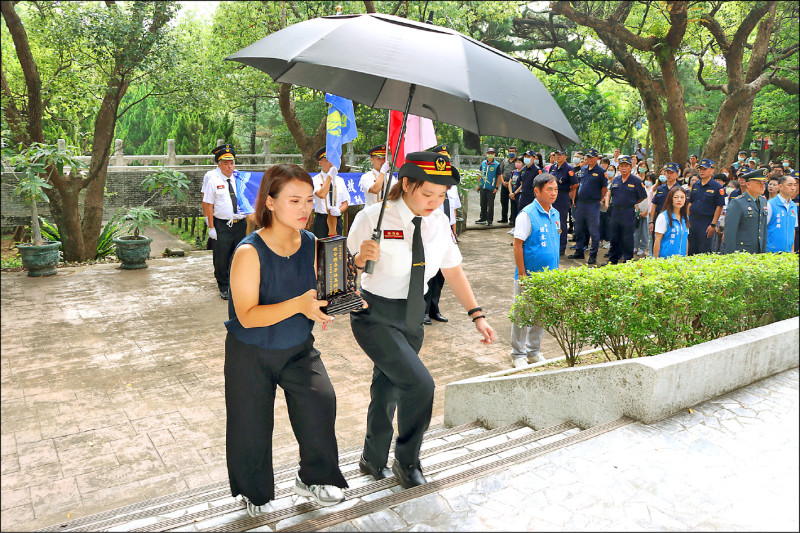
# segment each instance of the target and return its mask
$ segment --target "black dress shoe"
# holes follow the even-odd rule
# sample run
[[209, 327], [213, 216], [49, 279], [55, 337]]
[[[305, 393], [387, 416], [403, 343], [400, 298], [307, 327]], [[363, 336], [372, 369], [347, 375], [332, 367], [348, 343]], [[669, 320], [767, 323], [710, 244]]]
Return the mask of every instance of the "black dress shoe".
[[508, 220], [506, 219], [502, 219], [497, 222], [503, 224], [508, 223]]
[[488, 226], [492, 226], [493, 224], [493, 222], [491, 221], [487, 221], [486, 224]]
[[617, 264], [617, 261], [609, 261], [604, 263], [600, 266], [615, 265]]
[[430, 318], [437, 321], [442, 322], [444, 323], [449, 321], [448, 319], [439, 313], [436, 313], [431, 315], [430, 314]]
[[227, 290], [220, 290], [220, 297], [224, 300], [228, 300], [229, 298], [229, 291]]
[[479, 219], [474, 222], [477, 224], [482, 224], [486, 222], [487, 221], [483, 219]]
[[391, 476], [391, 471], [385, 466], [381, 468], [377, 468], [373, 465], [364, 459], [363, 454], [359, 461], [359, 468], [362, 473], [370, 475], [377, 481], [385, 478]]
[[432, 324], [430, 316], [427, 314], [425, 314], [422, 323], [425, 325], [430, 325]]
[[409, 488], [421, 485], [428, 483], [424, 477], [421, 470], [421, 465], [417, 464], [413, 465], [402, 465], [395, 460], [392, 467], [392, 471], [395, 475], [398, 481], [403, 488]]
[[596, 256], [590, 255], [588, 260], [587, 263], [588, 264], [596, 264]]
[[584, 259], [584, 254], [582, 253], [577, 253], [577, 252], [567, 256], [567, 258], [572, 259]]

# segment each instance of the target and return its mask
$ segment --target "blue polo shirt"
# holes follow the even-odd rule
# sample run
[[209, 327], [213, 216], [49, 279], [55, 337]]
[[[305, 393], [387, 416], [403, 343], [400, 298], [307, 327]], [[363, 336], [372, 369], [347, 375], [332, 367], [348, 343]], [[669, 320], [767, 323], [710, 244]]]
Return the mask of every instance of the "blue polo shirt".
[[[664, 202], [666, 201], [666, 197], [669, 192], [670, 188], [666, 182], [657, 188], [656, 192], [653, 197], [652, 202], [656, 207], [656, 212], [655, 210], [656, 217], [662, 211]], [[671, 188], [680, 187], [677, 181]]]
[[580, 182], [576, 197], [577, 201], [590, 202], [600, 202], [602, 195], [602, 189], [608, 187], [608, 181], [605, 172], [601, 166], [596, 164], [593, 168], [589, 169], [587, 165], [582, 168], [583, 177]]
[[[549, 212], [545, 211], [538, 201], [535, 200], [521, 211], [529, 217], [531, 224], [531, 233], [523, 243], [523, 252], [525, 269], [528, 273], [559, 269], [560, 241], [559, 229], [560, 217], [558, 210], [551, 206]], [[519, 272], [515, 268], [515, 279], [519, 279]]]
[[637, 176], [629, 175], [628, 179], [623, 182], [622, 177], [617, 175], [613, 180], [610, 187], [611, 195], [611, 203], [614, 208], [632, 208], [646, 198], [647, 194], [641, 181]]
[[721, 207], [725, 205], [725, 192], [721, 185], [711, 177], [706, 185], [702, 185], [702, 180], [698, 180], [693, 186], [688, 200], [690, 205], [690, 216], [708, 218], [712, 217], [717, 207]]
[[574, 168], [566, 162], [559, 167], [557, 163], [552, 165], [549, 172], [552, 175], [557, 178], [559, 195], [560, 197], [562, 193], [568, 193], [573, 185], [578, 183]]
[[490, 163], [486, 160], [482, 161], [480, 167], [481, 177], [480, 184], [480, 188], [492, 190], [497, 187], [498, 177], [498, 171], [501, 164], [495, 159]]

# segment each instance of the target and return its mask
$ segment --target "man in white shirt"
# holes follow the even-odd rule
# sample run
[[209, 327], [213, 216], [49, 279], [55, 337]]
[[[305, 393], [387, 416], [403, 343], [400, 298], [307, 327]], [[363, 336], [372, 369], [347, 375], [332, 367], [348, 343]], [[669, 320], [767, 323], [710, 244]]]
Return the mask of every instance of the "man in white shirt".
[[209, 224], [209, 237], [215, 240], [213, 247], [213, 255], [214, 273], [222, 299], [228, 300], [230, 266], [235, 248], [246, 235], [246, 215], [238, 211], [236, 193], [235, 152], [230, 144], [223, 144], [212, 150], [218, 167], [204, 175], [203, 196], [203, 212]]
[[314, 189], [314, 208], [315, 214], [312, 229], [317, 238], [324, 238], [334, 235], [342, 235], [342, 215], [347, 209], [350, 198], [345, 181], [338, 174], [338, 169], [331, 164], [326, 157], [326, 147], [317, 150], [316, 156], [322, 170], [312, 178]]
[[[373, 168], [361, 176], [359, 183], [359, 188], [364, 194], [364, 206], [365, 208], [381, 201], [384, 190], [384, 179], [389, 170], [390, 165], [386, 160], [386, 144], [381, 144], [368, 151]], [[397, 181], [396, 177], [392, 177], [390, 187], [394, 185]]]

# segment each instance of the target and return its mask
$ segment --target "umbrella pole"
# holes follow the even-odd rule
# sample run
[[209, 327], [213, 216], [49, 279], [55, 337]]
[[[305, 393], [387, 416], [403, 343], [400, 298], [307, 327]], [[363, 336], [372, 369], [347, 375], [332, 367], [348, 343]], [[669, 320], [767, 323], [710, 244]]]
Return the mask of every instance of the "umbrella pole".
[[[409, 90], [409, 95], [403, 116], [403, 119], [395, 150], [392, 151], [391, 161], [388, 176], [385, 176], [384, 193], [378, 220], [371, 239], [379, 243], [381, 236], [381, 227], [385, 209], [394, 166], [402, 142], [406, 127], [411, 102], [416, 88], [416, 84], [411, 84]], [[370, 274], [374, 271], [374, 261], [368, 260], [363, 271]], [[387, 127], [387, 141], [389, 136]], [[391, 115], [391, 109], [389, 114]]]

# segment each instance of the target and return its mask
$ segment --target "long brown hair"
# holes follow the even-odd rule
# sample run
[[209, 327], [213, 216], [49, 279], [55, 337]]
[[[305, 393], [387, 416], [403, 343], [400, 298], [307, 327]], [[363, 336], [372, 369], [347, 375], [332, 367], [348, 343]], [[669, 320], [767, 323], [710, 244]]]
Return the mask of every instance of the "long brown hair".
[[424, 184], [424, 180], [419, 179], [406, 176], [393, 185], [386, 199], [394, 201], [401, 198], [403, 191], [403, 179], [407, 180], [407, 184], [409, 188], [409, 194]]
[[268, 228], [271, 226], [273, 217], [272, 213], [266, 206], [267, 195], [276, 198], [286, 184], [292, 180], [296, 180], [309, 185], [313, 188], [313, 181], [309, 174], [302, 168], [295, 164], [282, 163], [271, 166], [264, 174], [258, 191], [255, 216], [257, 224], [261, 227]]
[[664, 203], [664, 210], [666, 214], [670, 230], [672, 226], [672, 214], [674, 213], [673, 198], [678, 192], [683, 193], [686, 199], [683, 206], [681, 208], [679, 214], [680, 222], [684, 222], [688, 220], [688, 194], [680, 187], [673, 187], [668, 193]]

